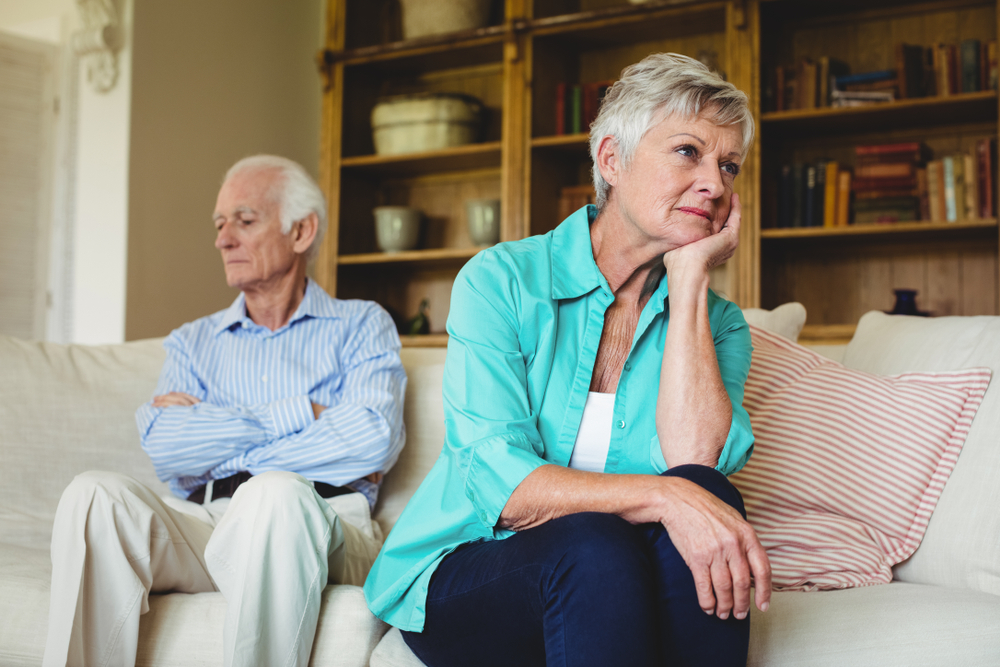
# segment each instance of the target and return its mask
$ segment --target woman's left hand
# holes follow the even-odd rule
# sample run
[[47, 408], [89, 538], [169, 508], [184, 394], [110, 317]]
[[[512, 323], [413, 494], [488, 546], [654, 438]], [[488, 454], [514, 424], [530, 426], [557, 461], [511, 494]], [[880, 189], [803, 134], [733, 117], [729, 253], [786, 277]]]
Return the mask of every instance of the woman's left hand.
[[676, 273], [678, 269], [692, 268], [707, 271], [720, 265], [732, 257], [739, 243], [739, 234], [741, 225], [742, 207], [738, 195], [733, 193], [731, 199], [731, 207], [729, 216], [719, 232], [702, 239], [677, 248], [665, 254], [663, 260], [669, 276]]

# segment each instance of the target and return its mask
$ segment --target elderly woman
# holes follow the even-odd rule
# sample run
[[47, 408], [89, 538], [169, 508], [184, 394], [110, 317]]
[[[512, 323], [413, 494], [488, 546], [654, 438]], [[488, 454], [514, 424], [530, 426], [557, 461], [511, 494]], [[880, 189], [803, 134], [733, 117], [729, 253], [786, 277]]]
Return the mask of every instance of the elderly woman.
[[402, 629], [406, 643], [430, 667], [469, 665], [744, 665], [747, 659], [751, 578], [757, 580], [756, 606], [766, 611], [771, 584], [767, 556], [746, 520], [739, 494], [724, 477], [745, 465], [754, 443], [748, 417], [741, 405], [751, 354], [749, 331], [739, 309], [709, 290], [709, 270], [734, 254], [740, 229], [740, 202], [732, 187], [753, 136], [746, 96], [693, 59], [674, 54], [656, 54], [626, 69], [605, 99], [590, 138], [598, 203], [575, 212], [550, 233], [481, 251], [460, 273], [453, 289], [444, 385], [446, 436], [442, 454], [393, 529], [364, 587], [368, 604], [377, 616]]

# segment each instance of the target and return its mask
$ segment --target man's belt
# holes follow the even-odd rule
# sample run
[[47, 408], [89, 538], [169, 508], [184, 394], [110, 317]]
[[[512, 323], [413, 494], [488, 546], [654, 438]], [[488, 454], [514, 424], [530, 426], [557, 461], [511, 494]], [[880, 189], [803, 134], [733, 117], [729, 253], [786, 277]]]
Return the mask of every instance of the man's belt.
[[[229, 477], [213, 481], [212, 499], [232, 497], [238, 487], [252, 477], [252, 473], [241, 471]], [[323, 499], [356, 492], [355, 490], [344, 486], [335, 486], [319, 481], [313, 483], [316, 490]], [[186, 500], [200, 504], [204, 504], [207, 485], [202, 485], [189, 495]]]

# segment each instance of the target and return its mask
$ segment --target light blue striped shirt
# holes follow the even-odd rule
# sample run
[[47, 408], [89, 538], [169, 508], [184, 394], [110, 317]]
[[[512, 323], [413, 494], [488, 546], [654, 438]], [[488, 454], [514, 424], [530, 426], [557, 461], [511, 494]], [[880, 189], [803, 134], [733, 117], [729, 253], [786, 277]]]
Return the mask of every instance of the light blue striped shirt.
[[[379, 486], [359, 478], [374, 472], [387, 472], [396, 461], [406, 439], [402, 416], [406, 377], [399, 355], [400, 341], [389, 314], [372, 301], [335, 300], [310, 279], [302, 302], [287, 325], [273, 332], [248, 318], [243, 293], [227, 309], [184, 325], [165, 338], [166, 360], [154, 395], [180, 391], [202, 400], [196, 406], [155, 408], [149, 402], [138, 409], [136, 417], [142, 444], [161, 480], [168, 481], [173, 492], [182, 499], [209, 480], [225, 478], [237, 472], [293, 471], [313, 481], [354, 488], [375, 502]], [[312, 403], [328, 406], [315, 420]]]

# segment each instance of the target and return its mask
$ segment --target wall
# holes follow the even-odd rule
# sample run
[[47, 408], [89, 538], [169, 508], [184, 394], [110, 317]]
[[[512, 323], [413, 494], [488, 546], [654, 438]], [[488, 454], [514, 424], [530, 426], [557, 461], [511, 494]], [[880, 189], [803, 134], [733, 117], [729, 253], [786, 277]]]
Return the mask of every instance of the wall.
[[128, 340], [163, 335], [183, 323], [227, 307], [237, 293], [226, 286], [211, 219], [216, 195], [226, 169], [239, 158], [263, 152], [280, 154], [298, 161], [316, 176], [319, 158], [320, 81], [314, 59], [320, 46], [323, 5], [322, 0], [172, 0], [168, 2], [136, 1], [133, 35], [128, 213], [128, 256], [125, 336]]

